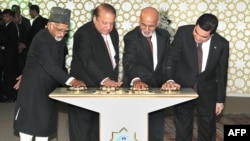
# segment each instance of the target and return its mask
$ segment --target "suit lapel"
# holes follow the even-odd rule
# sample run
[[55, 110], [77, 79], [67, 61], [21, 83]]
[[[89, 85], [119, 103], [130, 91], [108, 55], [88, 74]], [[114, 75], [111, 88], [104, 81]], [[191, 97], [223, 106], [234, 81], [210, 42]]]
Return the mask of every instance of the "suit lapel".
[[150, 65], [151, 65], [153, 69], [153, 58], [151, 50], [149, 44], [147, 40], [148, 39], [144, 37], [143, 36], [142, 41], [144, 45], [142, 47], [143, 49], [141, 50], [145, 50], [146, 53], [150, 61]]
[[115, 50], [116, 55], [115, 56], [115, 60], [117, 65], [118, 65], [119, 57], [119, 46], [116, 45], [119, 45], [118, 40], [116, 40], [116, 38], [114, 34], [113, 33], [112, 31], [110, 34], [110, 35], [113, 46]]
[[153, 70], [153, 59], [152, 54], [150, 48], [150, 47], [146, 38], [146, 37], [143, 36], [139, 27], [140, 26], [136, 27], [137, 33], [139, 35], [137, 35], [139, 39], [136, 44], [138, 46], [136, 46], [140, 51], [141, 49], [140, 57], [143, 57], [145, 61], [145, 62], [149, 63], [148, 65], [152, 67]]
[[107, 59], [103, 59], [103, 62], [107, 62], [105, 63], [107, 64], [111, 67], [109, 68], [112, 68], [112, 63], [110, 59], [108, 49], [107, 49], [105, 41], [101, 34], [98, 32], [95, 33], [98, 34], [98, 39], [99, 37], [98, 41], [102, 41], [103, 42], [98, 42], [99, 46], [97, 47], [101, 49], [96, 49], [100, 51], [100, 52], [106, 52], [104, 53], [105, 54], [101, 53], [102, 56], [106, 58]]
[[187, 59], [188, 63], [195, 73], [198, 74], [198, 62], [197, 49], [197, 45], [194, 39], [193, 33], [194, 27], [194, 25], [191, 29], [191, 27], [187, 30], [189, 31], [182, 30], [182, 33], [180, 31], [179, 35], [184, 35], [186, 36], [185, 39], [178, 41], [182, 43], [184, 48], [181, 48], [186, 51], [182, 51], [187, 53], [185, 54], [186, 58], [190, 58], [192, 59]]
[[186, 39], [190, 41], [191, 42], [186, 44], [191, 46], [189, 47], [188, 45], [188, 48], [191, 53], [189, 54], [193, 55], [188, 57], [194, 58], [190, 60], [194, 60], [189, 63], [193, 64], [190, 66], [193, 66], [194, 72], [196, 72], [198, 75], [198, 62], [197, 49], [197, 45], [195, 41], [194, 40], [193, 36], [189, 36], [193, 39]]
[[167, 39], [163, 39], [161, 35], [161, 34], [158, 33], [158, 31], [156, 31], [157, 46], [157, 53], [158, 61], [161, 60], [162, 56], [164, 56], [163, 53], [164, 53], [163, 48], [164, 50], [164, 40], [165, 40]]

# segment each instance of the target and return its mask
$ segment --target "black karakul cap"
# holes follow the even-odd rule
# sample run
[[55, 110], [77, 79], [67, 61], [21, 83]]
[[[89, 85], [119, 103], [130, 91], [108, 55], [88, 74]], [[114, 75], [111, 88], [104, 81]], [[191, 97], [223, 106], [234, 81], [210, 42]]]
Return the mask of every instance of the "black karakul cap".
[[64, 9], [60, 7], [52, 7], [49, 19], [49, 22], [53, 22], [60, 23], [64, 24], [69, 25], [70, 21], [70, 19], [71, 11], [68, 9]]

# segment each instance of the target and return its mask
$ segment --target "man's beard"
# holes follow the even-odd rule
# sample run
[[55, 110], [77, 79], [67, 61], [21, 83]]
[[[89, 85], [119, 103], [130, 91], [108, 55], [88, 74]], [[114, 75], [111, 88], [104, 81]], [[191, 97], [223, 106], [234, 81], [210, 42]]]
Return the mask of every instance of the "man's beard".
[[64, 38], [62, 37], [60, 37], [56, 36], [55, 39], [56, 41], [60, 41]]
[[141, 31], [143, 36], [145, 37], [149, 37], [152, 36], [153, 32], [151, 32], [148, 34], [146, 34], [142, 31]]

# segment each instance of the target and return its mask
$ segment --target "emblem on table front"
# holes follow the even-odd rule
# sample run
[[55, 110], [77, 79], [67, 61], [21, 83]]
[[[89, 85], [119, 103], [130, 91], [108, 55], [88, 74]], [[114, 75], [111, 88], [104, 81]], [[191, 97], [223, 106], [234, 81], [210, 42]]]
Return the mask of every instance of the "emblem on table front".
[[133, 133], [129, 133], [127, 129], [123, 127], [119, 132], [113, 132], [112, 135], [112, 139], [109, 141], [138, 141], [136, 138], [136, 133], [132, 134]]

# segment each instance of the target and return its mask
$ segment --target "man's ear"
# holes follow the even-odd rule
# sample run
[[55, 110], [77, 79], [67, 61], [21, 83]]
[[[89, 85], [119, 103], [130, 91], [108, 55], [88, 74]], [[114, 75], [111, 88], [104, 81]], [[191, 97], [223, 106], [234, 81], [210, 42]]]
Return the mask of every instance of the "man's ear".
[[47, 24], [47, 28], [50, 29], [51, 27], [51, 22], [48, 22]]

